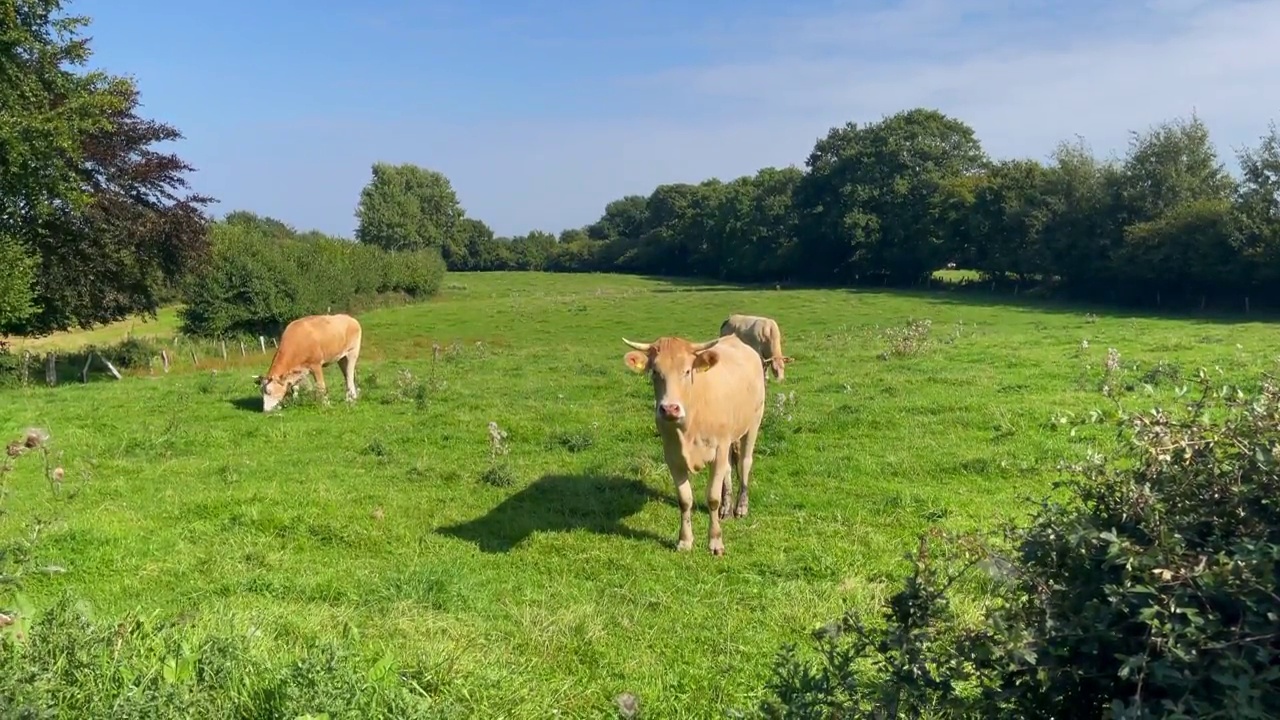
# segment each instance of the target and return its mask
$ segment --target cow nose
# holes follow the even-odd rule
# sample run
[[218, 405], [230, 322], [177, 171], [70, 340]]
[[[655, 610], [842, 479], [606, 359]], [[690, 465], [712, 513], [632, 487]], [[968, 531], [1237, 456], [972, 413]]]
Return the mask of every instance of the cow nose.
[[672, 418], [678, 418], [681, 413], [681, 406], [677, 403], [662, 403], [658, 406], [660, 410], [665, 417]]

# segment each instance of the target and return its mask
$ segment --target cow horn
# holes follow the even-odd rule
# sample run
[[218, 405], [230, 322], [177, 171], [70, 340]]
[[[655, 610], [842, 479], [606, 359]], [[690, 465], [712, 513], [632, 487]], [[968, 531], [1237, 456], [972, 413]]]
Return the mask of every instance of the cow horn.
[[651, 343], [640, 343], [631, 341], [625, 338], [623, 338], [624, 343], [633, 348], [640, 351], [647, 351], [651, 348]]
[[717, 338], [706, 342], [693, 345], [693, 352], [698, 353], [702, 352], [711, 348], [720, 342], [721, 338]]

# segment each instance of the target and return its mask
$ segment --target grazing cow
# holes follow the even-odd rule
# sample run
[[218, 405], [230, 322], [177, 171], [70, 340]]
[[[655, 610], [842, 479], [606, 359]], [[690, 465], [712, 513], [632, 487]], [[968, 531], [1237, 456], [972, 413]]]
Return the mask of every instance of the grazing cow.
[[689, 477], [710, 463], [711, 469], [707, 495], [710, 520], [709, 549], [714, 556], [725, 552], [719, 520], [728, 516], [731, 482], [729, 478], [731, 462], [736, 464], [741, 485], [733, 511], [738, 518], [747, 515], [749, 478], [753, 462], [753, 452], [764, 411], [766, 388], [758, 354], [736, 337], [730, 336], [696, 344], [679, 337], [662, 337], [650, 343], [623, 341], [635, 350], [625, 353], [624, 363], [636, 373], [648, 370], [653, 386], [655, 423], [663, 444], [665, 459], [678, 493], [681, 516], [677, 550], [690, 551], [693, 541], [691, 518], [693, 499]]
[[327, 393], [321, 366], [337, 361], [345, 378], [347, 401], [354, 401], [358, 395], [355, 380], [355, 367], [361, 349], [362, 331], [360, 323], [348, 314], [304, 316], [289, 323], [281, 336], [276, 353], [266, 376], [255, 376], [255, 383], [259, 385], [263, 399], [263, 412], [269, 412], [276, 408], [290, 390], [296, 391], [296, 384], [310, 371], [321, 393]]
[[758, 352], [765, 367], [762, 372], [771, 370], [775, 378], [780, 381], [784, 380], [786, 364], [795, 360], [782, 354], [782, 333], [776, 321], [767, 317], [738, 314], [732, 314], [721, 324], [719, 332], [720, 336], [734, 335]]

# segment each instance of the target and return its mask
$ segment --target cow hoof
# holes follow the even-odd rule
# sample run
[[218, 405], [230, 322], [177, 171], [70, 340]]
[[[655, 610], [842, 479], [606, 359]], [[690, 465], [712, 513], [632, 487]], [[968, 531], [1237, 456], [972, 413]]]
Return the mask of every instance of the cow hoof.
[[722, 504], [718, 511], [718, 514], [721, 519], [726, 519], [730, 516], [731, 509], [730, 505], [726, 503], [727, 504]]
[[679, 540], [676, 545], [676, 550], [681, 552], [686, 551], [691, 551], [693, 544], [692, 540]]
[[748, 516], [748, 507], [745, 505], [740, 505], [734, 509], [734, 518], [740, 518]]
[[710, 541], [709, 545], [710, 553], [714, 556], [723, 556], [725, 553], [725, 548], [722, 540], [718, 539]]

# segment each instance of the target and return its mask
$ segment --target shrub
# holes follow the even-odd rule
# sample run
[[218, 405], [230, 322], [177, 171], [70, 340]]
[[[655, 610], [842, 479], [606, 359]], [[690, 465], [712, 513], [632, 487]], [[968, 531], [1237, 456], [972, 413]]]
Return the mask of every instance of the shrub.
[[[1280, 595], [1280, 469], [1280, 385], [1268, 377], [1252, 389], [1214, 385], [1203, 370], [1196, 380], [1201, 395], [1181, 408], [1119, 416], [1123, 442], [1111, 463], [1098, 456], [1075, 468], [1058, 487], [1067, 491], [1064, 500], [1043, 502], [1027, 525], [1008, 530], [1003, 541], [942, 546], [962, 553], [957, 560], [922, 544], [908, 585], [890, 600], [883, 627], [871, 629], [849, 615], [817, 640], [821, 657], [811, 663], [789, 646], [780, 657], [761, 710], [768, 717], [1261, 718], [1280, 716]], [[986, 612], [973, 627], [964, 627], [948, 608], [954, 582], [982, 564], [994, 570]]]
[[189, 278], [184, 289], [185, 306], [180, 313], [184, 332], [193, 336], [214, 337], [278, 334], [289, 321], [308, 314], [349, 311], [377, 305], [395, 295], [421, 299], [438, 293], [446, 269], [437, 249], [408, 252], [392, 252], [312, 233], [287, 237], [268, 235], [254, 225], [226, 222], [215, 225], [211, 233], [213, 249], [209, 265]]
[[21, 384], [21, 369], [22, 359], [18, 354], [13, 352], [11, 346], [4, 341], [0, 341], [0, 388], [15, 386]]

